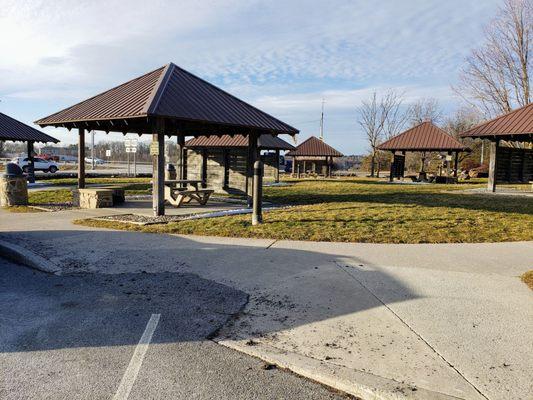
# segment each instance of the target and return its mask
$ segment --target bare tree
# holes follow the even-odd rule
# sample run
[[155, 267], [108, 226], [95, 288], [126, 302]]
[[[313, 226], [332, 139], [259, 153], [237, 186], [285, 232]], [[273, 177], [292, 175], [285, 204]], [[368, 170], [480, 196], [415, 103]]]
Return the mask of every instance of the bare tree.
[[442, 121], [443, 117], [443, 113], [440, 106], [438, 101], [434, 98], [422, 98], [414, 103], [410, 106], [408, 112], [408, 116], [409, 122], [411, 126], [415, 126], [423, 122], [428, 121], [437, 124]]
[[460, 134], [468, 130], [482, 121], [482, 116], [478, 109], [471, 107], [459, 107], [452, 116], [447, 117], [443, 129], [458, 140], [465, 143], [472, 151], [469, 153], [464, 152], [459, 155], [459, 162], [461, 163], [467, 159], [471, 159], [473, 163], [482, 162], [481, 158], [483, 141], [466, 138], [461, 138]]
[[378, 168], [377, 176], [379, 177], [380, 163], [380, 159], [377, 148], [384, 137], [388, 138], [397, 133], [396, 131], [402, 127], [402, 121], [405, 122], [405, 117], [401, 114], [402, 96], [393, 90], [389, 90], [384, 96], [379, 97], [375, 91], [369, 100], [363, 101], [361, 106], [358, 111], [359, 115], [358, 123], [362, 127], [364, 131], [371, 149], [371, 176], [374, 177], [376, 173], [376, 160]]
[[404, 129], [409, 117], [409, 114], [403, 106], [404, 93], [399, 93], [391, 89], [385, 96], [382, 102], [382, 110], [386, 115], [384, 127], [384, 134], [386, 141], [397, 135]]
[[531, 100], [530, 84], [531, 68], [530, 54], [533, 34], [533, 9], [532, 0], [506, 0], [496, 17], [485, 29], [485, 43], [481, 48], [473, 50], [460, 74], [459, 85], [453, 89], [468, 102], [478, 107], [488, 117], [511, 111], [514, 107], [528, 105]]

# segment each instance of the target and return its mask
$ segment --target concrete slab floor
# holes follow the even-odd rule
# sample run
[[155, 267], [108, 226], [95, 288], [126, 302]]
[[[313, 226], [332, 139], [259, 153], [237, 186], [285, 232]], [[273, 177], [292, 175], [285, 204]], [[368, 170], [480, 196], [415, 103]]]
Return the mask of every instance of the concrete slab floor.
[[192, 273], [205, 279], [227, 285], [250, 295], [250, 301], [238, 319], [223, 330], [223, 338], [236, 343], [250, 340], [327, 365], [365, 373], [427, 390], [432, 393], [467, 399], [527, 399], [531, 392], [533, 343], [528, 332], [533, 331], [532, 293], [517, 276], [532, 267], [533, 243], [513, 243], [454, 245], [387, 245], [318, 243], [224, 238], [204, 238], [96, 230], [73, 226], [69, 222], [78, 212], [57, 212], [8, 217], [0, 222], [1, 238], [20, 243], [28, 243], [43, 256], [60, 265], [65, 273], [91, 272], [108, 274], [150, 272]]

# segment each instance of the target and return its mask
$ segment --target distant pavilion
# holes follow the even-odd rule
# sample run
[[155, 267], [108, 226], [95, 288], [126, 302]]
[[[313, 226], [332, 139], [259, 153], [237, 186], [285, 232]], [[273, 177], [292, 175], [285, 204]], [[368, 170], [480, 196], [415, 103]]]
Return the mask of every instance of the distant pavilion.
[[400, 178], [404, 177], [405, 169], [405, 158], [406, 152], [422, 152], [422, 158], [420, 178], [425, 179], [425, 173], [424, 168], [426, 153], [431, 152], [444, 152], [451, 158], [447, 159], [448, 170], [453, 153], [454, 155], [454, 170], [453, 174], [455, 178], [457, 177], [458, 163], [458, 155], [462, 152], [470, 151], [466, 146], [443, 130], [439, 128], [429, 121], [425, 121], [420, 124], [401, 133], [395, 136], [378, 146], [378, 150], [389, 151], [393, 154], [393, 159], [390, 171], [390, 182], [395, 178]]
[[34, 173], [34, 159], [33, 155], [34, 151], [34, 143], [38, 142], [43, 143], [51, 142], [56, 144], [60, 141], [36, 129], [17, 120], [2, 113], [0, 113], [0, 141], [19, 141], [27, 143], [27, 152], [29, 164], [28, 165], [28, 179], [32, 184], [35, 180]]
[[[250, 168], [251, 160], [248, 155], [249, 137], [241, 135], [230, 136], [225, 135], [220, 137], [215, 136], [194, 138], [185, 142], [185, 156], [183, 160], [184, 176], [188, 179], [195, 179], [204, 181], [207, 188], [230, 193], [242, 193], [247, 195], [251, 194], [251, 181], [246, 173]], [[280, 151], [294, 150], [296, 148], [279, 137], [266, 134], [259, 136], [257, 144], [259, 151], [268, 151], [267, 155], [262, 153], [261, 158], [264, 164], [264, 172], [265, 180], [272, 180], [279, 183], [279, 169]]]
[[[533, 149], [530, 145], [533, 141], [533, 103], [478, 125], [461, 134], [462, 137], [478, 138], [489, 140], [491, 144], [490, 149], [489, 174], [488, 187], [489, 191], [495, 191], [497, 182], [524, 182], [533, 181]], [[519, 146], [511, 146], [512, 142], [517, 142]]]
[[[276, 135], [281, 134], [296, 135], [298, 130], [173, 64], [169, 64], [37, 121], [41, 127], [52, 126], [78, 130], [78, 160], [85, 159], [85, 132], [93, 130], [108, 132], [147, 134], [152, 135], [151, 153], [153, 157], [153, 205], [154, 215], [164, 215], [164, 191], [165, 137], [177, 136], [181, 157], [186, 136], [204, 136], [241, 135], [249, 137], [248, 151], [251, 160], [258, 160], [258, 137], [264, 134]], [[78, 162], [78, 188], [85, 188], [85, 167], [83, 162]], [[247, 173], [250, 178], [253, 173], [250, 167]]]
[[292, 172], [294, 176], [300, 177], [300, 173], [309, 174], [315, 174], [322, 175], [330, 178], [333, 164], [333, 158], [342, 157], [343, 154], [315, 136], [311, 136], [300, 144], [293, 150], [285, 155], [292, 158]]

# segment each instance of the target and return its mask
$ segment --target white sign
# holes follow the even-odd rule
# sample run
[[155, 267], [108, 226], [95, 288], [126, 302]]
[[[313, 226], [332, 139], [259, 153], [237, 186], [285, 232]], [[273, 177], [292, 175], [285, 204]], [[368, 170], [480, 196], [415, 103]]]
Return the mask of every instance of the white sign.
[[138, 139], [134, 138], [127, 138], [129, 139], [125, 139], [124, 142], [126, 148], [131, 147], [132, 147], [136, 148], [138, 144]]
[[135, 147], [126, 147], [126, 153], [135, 153], [137, 152], [137, 148]]
[[106, 151], [106, 157], [110, 157], [111, 155], [111, 150], [109, 149], [107, 150]]

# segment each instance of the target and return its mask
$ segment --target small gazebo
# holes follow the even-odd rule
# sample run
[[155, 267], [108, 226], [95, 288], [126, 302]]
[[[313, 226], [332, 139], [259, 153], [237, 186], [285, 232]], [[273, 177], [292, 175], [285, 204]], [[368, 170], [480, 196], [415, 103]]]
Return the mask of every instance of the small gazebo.
[[524, 182], [533, 181], [533, 149], [531, 145], [533, 141], [533, 103], [525, 106], [476, 126], [461, 134], [462, 137], [477, 138], [489, 140], [491, 144], [490, 149], [489, 174], [488, 187], [489, 191], [496, 191], [496, 182]]
[[[196, 179], [204, 181], [207, 188], [226, 192], [251, 194], [251, 181], [246, 173], [251, 167], [251, 160], [247, 150], [249, 146], [249, 137], [241, 135], [236, 135], [232, 137], [228, 135], [192, 138], [185, 142], [185, 150], [183, 164], [178, 167], [186, 179]], [[264, 177], [279, 183], [279, 167], [280, 151], [294, 150], [295, 147], [278, 137], [267, 134], [258, 137], [258, 150], [269, 152], [260, 156], [264, 164]]]
[[395, 136], [378, 146], [378, 150], [389, 151], [393, 154], [393, 158], [390, 170], [390, 182], [395, 178], [403, 178], [405, 170], [405, 158], [406, 152], [422, 152], [422, 157], [420, 178], [425, 180], [425, 173], [424, 168], [426, 153], [432, 152], [447, 153], [447, 158], [446, 163], [449, 168], [451, 157], [454, 153], [454, 170], [453, 174], [455, 178], [457, 177], [458, 163], [458, 153], [470, 151], [470, 149], [443, 130], [427, 120]]
[[[182, 150], [186, 136], [203, 136], [242, 135], [250, 137], [248, 149], [252, 160], [258, 160], [257, 142], [260, 135], [297, 134], [298, 130], [173, 64], [172, 62], [155, 70], [35, 122], [42, 127], [51, 126], [78, 130], [78, 160], [85, 159], [85, 132], [93, 130], [112, 132], [147, 134], [152, 135], [151, 153], [153, 157], [153, 208], [155, 216], [164, 215], [164, 173], [165, 153], [164, 144], [165, 136], [176, 136]], [[78, 188], [85, 188], [85, 167], [83, 162], [78, 162]], [[252, 176], [253, 172], [250, 168], [247, 176]]]
[[0, 141], [16, 141], [27, 142], [28, 168], [28, 179], [32, 184], [35, 180], [34, 171], [34, 159], [33, 155], [34, 151], [34, 143], [38, 142], [43, 143], [51, 142], [54, 143], [58, 143], [58, 140], [36, 129], [17, 120], [2, 113], [0, 113]]
[[296, 147], [296, 149], [285, 155], [292, 158], [292, 174], [299, 178], [301, 173], [308, 174], [320, 174], [330, 178], [334, 158], [343, 156], [343, 154], [315, 136], [311, 136]]

